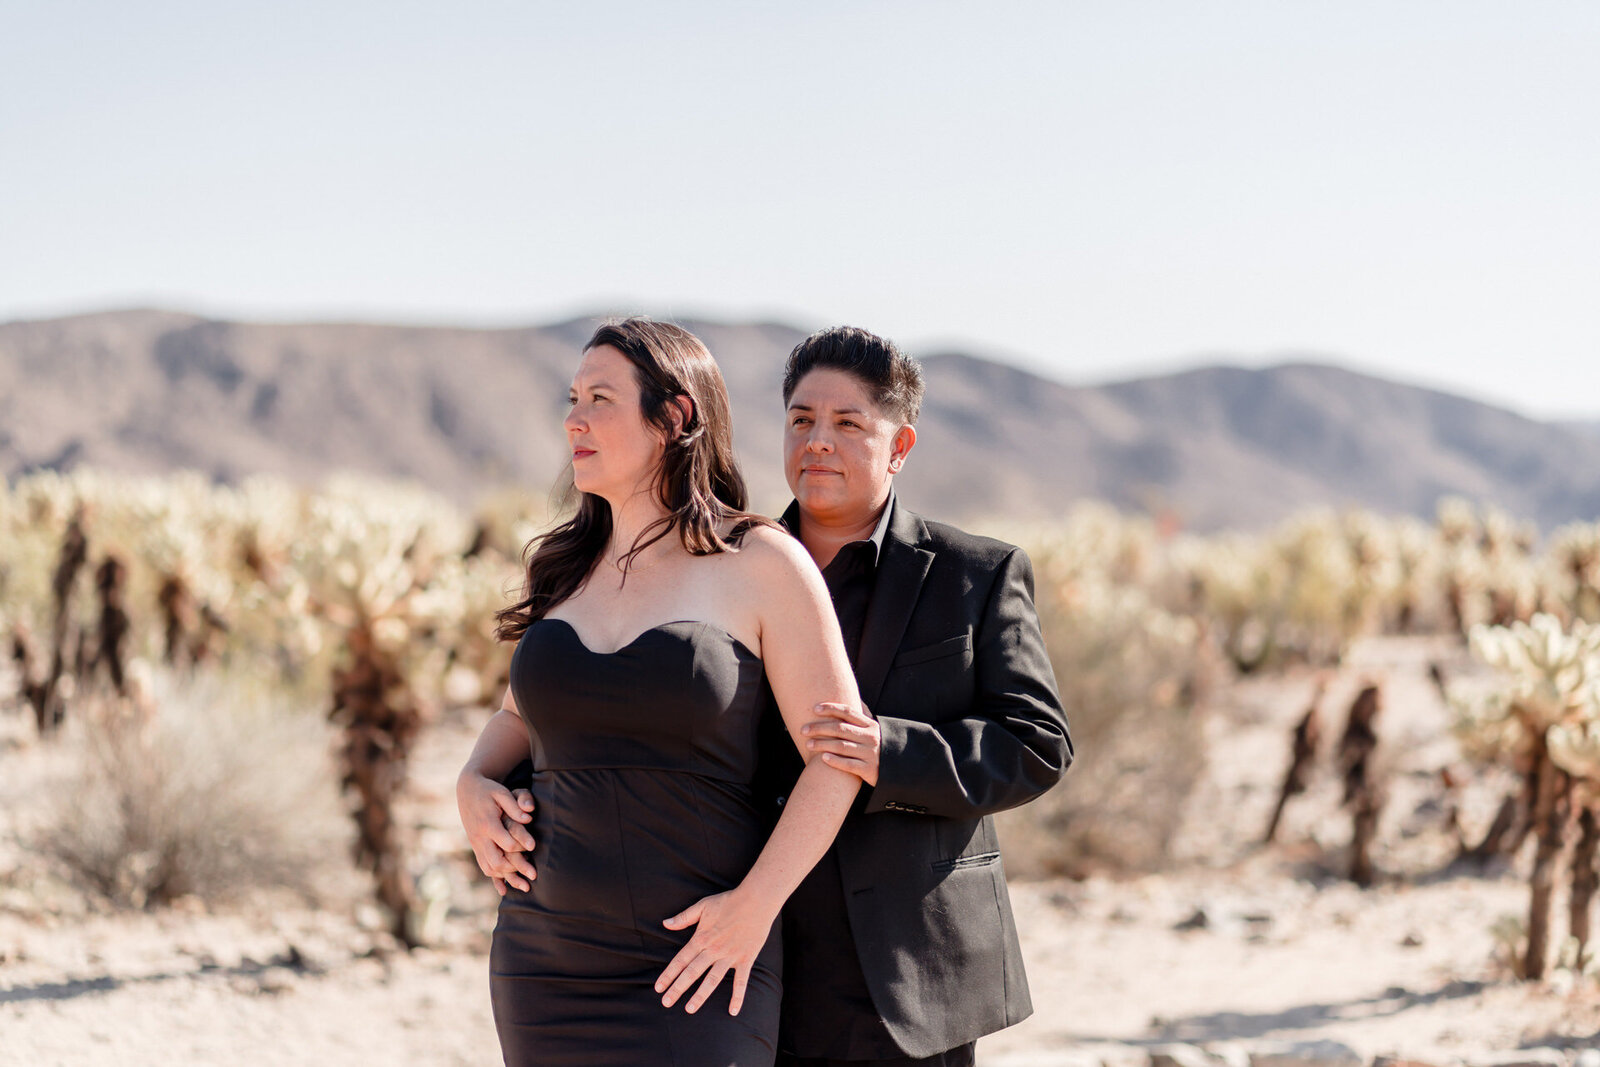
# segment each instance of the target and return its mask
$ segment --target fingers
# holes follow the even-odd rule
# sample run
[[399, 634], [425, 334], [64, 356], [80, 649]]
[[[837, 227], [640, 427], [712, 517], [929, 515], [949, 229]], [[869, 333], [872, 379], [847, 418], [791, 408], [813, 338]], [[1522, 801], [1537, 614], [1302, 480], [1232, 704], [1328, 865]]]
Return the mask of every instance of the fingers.
[[666, 919], [662, 922], [667, 928], [675, 930], [682, 929], [699, 921], [704, 905], [703, 899], [682, 912]]
[[730, 969], [730, 965], [726, 962], [718, 961], [707, 969], [704, 979], [684, 1008], [687, 1013], [692, 1014], [705, 1004]]
[[525, 852], [534, 850], [536, 844], [535, 839], [529, 829], [521, 823], [507, 821], [507, 817], [502, 817], [502, 827], [507, 835], [515, 845], [517, 850]]
[[506, 885], [524, 892], [531, 890], [531, 881], [537, 877], [536, 870], [526, 856], [519, 852], [506, 853], [491, 843], [485, 843], [482, 851], [475, 849], [474, 854], [482, 873], [491, 879], [502, 896]]
[[[670, 1007], [710, 968], [714, 961], [707, 953], [696, 949], [695, 954], [684, 965], [665, 992], [662, 1001], [663, 1007]], [[692, 941], [685, 949], [693, 947]]]
[[865, 778], [869, 772], [869, 765], [863, 760], [837, 755], [831, 752], [823, 752], [820, 757], [826, 764], [861, 778]]
[[875, 787], [878, 777], [875, 765], [869, 762], [835, 755], [831, 753], [822, 753], [819, 758], [826, 765], [859, 778], [865, 785]]
[[502, 852], [529, 851], [533, 846], [533, 838], [522, 825], [533, 818], [503, 786], [495, 785], [487, 792], [494, 805], [477, 809], [470, 817], [465, 815], [463, 819], [470, 840], [482, 835]]
[[505, 864], [504, 853], [491, 842], [485, 842], [481, 845], [474, 844], [474, 855], [482, 873], [487, 876], [492, 878], [500, 876]]
[[502, 853], [513, 853], [525, 850], [514, 835], [501, 820], [495, 819], [488, 831], [488, 841]]
[[852, 741], [859, 744], [869, 744], [874, 734], [870, 728], [849, 723], [820, 720], [804, 725], [801, 730], [802, 735], [811, 738], [833, 738]]
[[826, 719], [832, 719], [863, 724], [867, 724], [875, 721], [865, 707], [857, 708], [851, 705], [833, 702], [822, 702], [815, 705], [813, 709], [814, 713]]
[[[698, 955], [700, 950], [692, 941], [683, 946], [664, 969], [654, 984], [655, 992], [663, 993], [676, 983], [683, 972]], [[670, 1005], [670, 999], [663, 999], [664, 1005]]]
[[536, 870], [522, 853], [512, 853], [505, 856], [503, 864], [493, 872], [493, 875], [504, 879], [510, 887], [526, 892], [531, 891], [531, 882], [538, 877]]
[[529, 822], [533, 805], [531, 793], [526, 790], [517, 791], [527, 796], [525, 809], [523, 805], [523, 801], [503, 786], [498, 786], [490, 792], [490, 796], [503, 812], [505, 816], [520, 823]]
[[805, 724], [800, 731], [806, 739], [805, 750], [820, 756], [826, 764], [856, 776], [869, 785], [876, 785], [881, 734], [879, 725], [864, 708], [859, 711], [843, 704], [824, 703], [814, 706], [817, 712], [828, 717]]
[[[691, 937], [675, 955], [655, 982], [654, 987], [657, 993], [668, 992], [663, 1001], [663, 1006], [669, 1006], [689, 983], [704, 970], [706, 963], [701, 963], [687, 979], [683, 977], [702, 951], [695, 937]], [[706, 902], [703, 898], [681, 912], [664, 920], [663, 925], [672, 930], [682, 929], [699, 922]]]
[[531, 881], [537, 877], [537, 870], [524, 853], [516, 852], [507, 854], [505, 858], [507, 867]]
[[861, 757], [870, 751], [870, 746], [863, 742], [851, 739], [842, 739], [827, 737], [811, 739], [807, 741], [807, 750], [821, 753], [832, 753], [836, 755], [852, 757]]
[[735, 969], [729, 1011], [729, 1015], [737, 1015], [741, 1008], [749, 981], [751, 967], [747, 965], [741, 965]]
[[529, 812], [533, 811], [535, 806], [533, 796], [529, 789], [519, 788], [512, 791], [514, 799], [522, 810]]
[[865, 728], [847, 724], [827, 723], [807, 724], [811, 728], [802, 730], [814, 746], [820, 740], [827, 739], [865, 746], [872, 742], [871, 732]]

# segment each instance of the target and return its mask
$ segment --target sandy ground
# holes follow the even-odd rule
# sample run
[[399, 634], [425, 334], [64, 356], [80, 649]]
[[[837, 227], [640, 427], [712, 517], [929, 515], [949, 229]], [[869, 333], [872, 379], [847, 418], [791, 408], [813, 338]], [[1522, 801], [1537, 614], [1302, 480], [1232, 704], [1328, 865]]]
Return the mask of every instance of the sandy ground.
[[[1395, 783], [1379, 839], [1380, 885], [1361, 891], [1338, 877], [1348, 832], [1331, 773], [1289, 808], [1277, 848], [1257, 847], [1287, 758], [1288, 733], [1316, 685], [1312, 671], [1236, 683], [1215, 696], [1209, 721], [1211, 761], [1178, 843], [1179, 866], [1160, 875], [1014, 884], [1012, 889], [1037, 1011], [1030, 1020], [980, 1043], [980, 1062], [1000, 1067], [1070, 1063], [1086, 1051], [1123, 1062], [1138, 1049], [1176, 1040], [1208, 1044], [1333, 1038], [1366, 1055], [1405, 1053], [1443, 1063], [1482, 1052], [1536, 1046], [1588, 1048], [1600, 1033], [1600, 986], [1562, 970], [1538, 984], [1513, 982], [1497, 959], [1494, 923], [1526, 909], [1526, 886], [1512, 870], [1480, 876], [1443, 868], [1452, 847], [1437, 770], [1455, 757], [1445, 710], [1425, 676], [1429, 659], [1451, 656], [1450, 646], [1418, 640], [1368, 642], [1332, 680], [1325, 707], [1335, 729], [1357, 686], [1368, 677], [1384, 683], [1383, 749]], [[11, 720], [0, 771], [0, 1064], [335, 1064], [452, 1065], [499, 1063], [488, 1005], [486, 954], [495, 898], [456, 847], [450, 784], [476, 724], [442, 725], [431, 732], [417, 758], [411, 819], [424, 846], [440, 850], [456, 893], [441, 944], [408, 954], [395, 949], [370, 909], [347, 903], [316, 908], [265, 893], [224, 909], [192, 900], [159, 912], [119, 912], [47, 877], [19, 840], [28, 805], [53, 756]], [[1470, 834], [1487, 821], [1496, 782], [1483, 781], [1458, 798]]]

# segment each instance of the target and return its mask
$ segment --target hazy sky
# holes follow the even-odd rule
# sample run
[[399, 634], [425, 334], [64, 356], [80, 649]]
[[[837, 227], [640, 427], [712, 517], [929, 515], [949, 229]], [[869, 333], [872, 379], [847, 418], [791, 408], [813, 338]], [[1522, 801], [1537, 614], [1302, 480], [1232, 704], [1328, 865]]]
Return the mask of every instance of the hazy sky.
[[954, 344], [1016, 360], [1068, 381], [1093, 381], [1218, 359], [1253, 364], [1306, 355], [1488, 398], [1537, 415], [1600, 414], [1600, 4], [1591, 0], [1378, 2], [728, 3], [85, 2], [0, 0], [0, 320], [149, 303], [228, 316], [522, 324], [594, 310], [785, 319], [803, 327], [853, 321], [929, 352]]

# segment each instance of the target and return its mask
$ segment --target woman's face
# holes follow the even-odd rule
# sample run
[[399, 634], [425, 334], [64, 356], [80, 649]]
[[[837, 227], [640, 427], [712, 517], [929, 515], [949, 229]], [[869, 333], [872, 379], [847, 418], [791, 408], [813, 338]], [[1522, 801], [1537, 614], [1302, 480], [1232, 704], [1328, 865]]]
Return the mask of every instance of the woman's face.
[[606, 344], [589, 349], [584, 355], [571, 384], [569, 396], [570, 409], [564, 421], [577, 490], [606, 498], [614, 507], [651, 484], [665, 447], [661, 433], [645, 421], [641, 409], [641, 393], [633, 365], [620, 351]]

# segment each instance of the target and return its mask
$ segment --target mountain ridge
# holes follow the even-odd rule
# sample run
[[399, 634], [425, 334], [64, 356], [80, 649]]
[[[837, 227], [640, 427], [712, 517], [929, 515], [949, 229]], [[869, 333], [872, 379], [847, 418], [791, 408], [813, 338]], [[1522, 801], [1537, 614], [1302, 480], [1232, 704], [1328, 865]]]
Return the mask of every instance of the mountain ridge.
[[[1548, 423], [1447, 392], [1302, 359], [1265, 368], [1218, 364], [1094, 385], [1072, 385], [965, 352], [944, 350], [923, 358], [928, 385], [916, 450], [898, 480], [903, 498], [922, 511], [963, 522], [985, 517], [1041, 518], [1061, 514], [1072, 501], [1095, 496], [1123, 508], [1162, 512], [1196, 529], [1260, 526], [1311, 505], [1430, 515], [1443, 494], [1489, 501], [1546, 526], [1600, 515], [1600, 433], [1593, 422]], [[250, 322], [149, 307], [0, 323], [0, 466], [9, 480], [28, 470], [92, 465], [135, 474], [193, 467], [222, 482], [261, 471], [311, 483], [338, 469], [414, 480], [463, 501], [506, 484], [544, 495], [567, 461], [559, 426], [570, 371], [597, 318], [580, 315], [542, 326], [468, 327], [370, 322]], [[718, 357], [736, 412], [735, 438], [758, 510], [779, 511], [787, 499], [778, 463], [783, 359], [805, 332], [783, 323], [682, 320]]]

